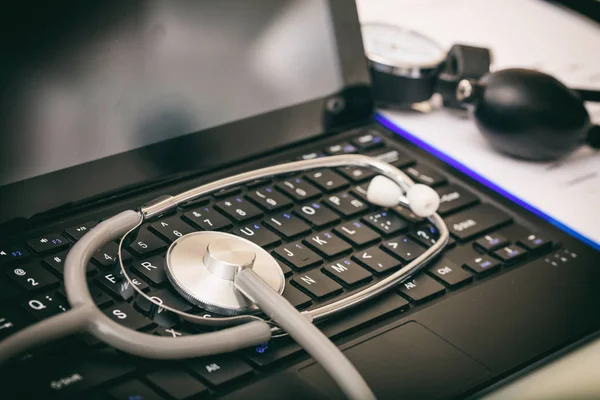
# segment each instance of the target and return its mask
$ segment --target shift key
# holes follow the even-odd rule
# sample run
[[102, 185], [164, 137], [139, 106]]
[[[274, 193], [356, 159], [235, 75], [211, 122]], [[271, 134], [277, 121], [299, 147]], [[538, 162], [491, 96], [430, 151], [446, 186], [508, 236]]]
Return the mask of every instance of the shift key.
[[451, 234], [461, 241], [467, 241], [480, 235], [488, 232], [511, 222], [512, 218], [502, 211], [488, 204], [480, 204], [446, 218], [445, 222]]
[[62, 396], [79, 392], [106, 383], [115, 379], [120, 378], [133, 371], [134, 367], [126, 363], [123, 357], [113, 350], [103, 350], [78, 362], [65, 364], [42, 369], [35, 379], [35, 383], [29, 382], [29, 385], [32, 385], [43, 392], [39, 398], [46, 398], [58, 395]]

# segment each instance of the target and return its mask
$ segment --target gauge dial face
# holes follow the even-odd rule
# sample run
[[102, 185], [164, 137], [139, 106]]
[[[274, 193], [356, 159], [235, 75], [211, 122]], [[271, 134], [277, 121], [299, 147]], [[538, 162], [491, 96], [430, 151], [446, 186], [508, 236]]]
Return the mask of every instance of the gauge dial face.
[[434, 67], [440, 64], [445, 58], [445, 52], [437, 43], [430, 39], [413, 31], [400, 28], [392, 25], [375, 23], [362, 24], [362, 30], [363, 42], [367, 57], [372, 61], [392, 67], [411, 68], [423, 68]]

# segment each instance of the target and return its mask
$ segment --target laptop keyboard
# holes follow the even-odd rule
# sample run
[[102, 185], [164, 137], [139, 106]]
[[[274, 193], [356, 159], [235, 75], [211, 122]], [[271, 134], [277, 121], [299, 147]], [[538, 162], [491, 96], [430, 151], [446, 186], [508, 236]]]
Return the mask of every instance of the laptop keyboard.
[[[169, 245], [183, 235], [200, 230], [217, 230], [232, 233], [262, 246], [278, 260], [286, 278], [285, 297], [298, 309], [310, 309], [360, 290], [395, 271], [421, 254], [439, 237], [436, 228], [402, 208], [384, 209], [370, 205], [365, 199], [366, 187], [374, 172], [360, 168], [321, 169], [228, 189], [184, 205], [175, 212], [145, 225], [123, 255], [135, 285], [148, 294], [176, 308], [199, 315], [218, 316], [188, 303], [170, 288], [163, 266], [164, 255]], [[445, 296], [503, 270], [512, 268], [550, 252], [555, 244], [541, 233], [528, 231], [502, 210], [484, 201], [445, 174], [392, 147], [380, 133], [372, 129], [297, 157], [303, 159], [347, 153], [361, 153], [376, 157], [402, 169], [416, 181], [434, 187], [441, 196], [440, 212], [453, 236], [444, 253], [422, 273], [375, 300], [320, 325], [327, 335], [334, 338], [394, 314], [408, 314], [437, 297]], [[107, 347], [86, 333], [64, 341], [48, 345], [24, 357], [17, 366], [27, 371], [27, 388], [20, 389], [29, 396], [34, 389], [43, 399], [50, 394], [78, 395], [90, 390], [104, 399], [159, 398], [174, 399], [216, 395], [257, 379], [271, 367], [302, 353], [300, 348], [286, 336], [238, 353], [176, 362], [160, 363], [128, 356]], [[8, 244], [0, 248], [0, 300], [0, 340], [35, 322], [68, 310], [62, 278], [64, 260], [69, 247], [100, 221], [92, 220], [58, 232], [51, 232], [20, 243]], [[181, 323], [176, 318], [154, 313], [154, 307], [127, 286], [116, 264], [117, 243], [111, 242], [95, 253], [87, 268], [91, 293], [98, 306], [113, 320], [130, 328], [157, 335], [176, 338], [208, 330], [204, 327]]]

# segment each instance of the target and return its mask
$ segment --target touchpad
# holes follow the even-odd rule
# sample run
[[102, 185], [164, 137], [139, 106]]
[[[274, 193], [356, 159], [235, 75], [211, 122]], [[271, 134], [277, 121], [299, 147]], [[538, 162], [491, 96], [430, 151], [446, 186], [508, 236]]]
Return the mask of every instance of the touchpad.
[[[366, 380], [378, 399], [436, 399], [456, 395], [474, 381], [488, 374], [487, 368], [423, 326], [415, 322], [409, 322], [346, 349], [344, 353]], [[319, 365], [313, 364], [298, 371], [302, 378], [332, 398], [343, 399], [344, 397], [334, 382]]]

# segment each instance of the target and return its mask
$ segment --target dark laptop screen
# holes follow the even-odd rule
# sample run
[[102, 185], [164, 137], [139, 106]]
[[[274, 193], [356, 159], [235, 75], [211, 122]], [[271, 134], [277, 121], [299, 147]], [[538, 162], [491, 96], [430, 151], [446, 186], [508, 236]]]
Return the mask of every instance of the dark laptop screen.
[[231, 0], [221, 1], [177, 0], [145, 0], [141, 1], [51, 2], [41, 6], [30, 3], [12, 6], [3, 11], [0, 74], [0, 186], [88, 162], [215, 126], [323, 97], [343, 87], [329, 6], [326, 0]]

